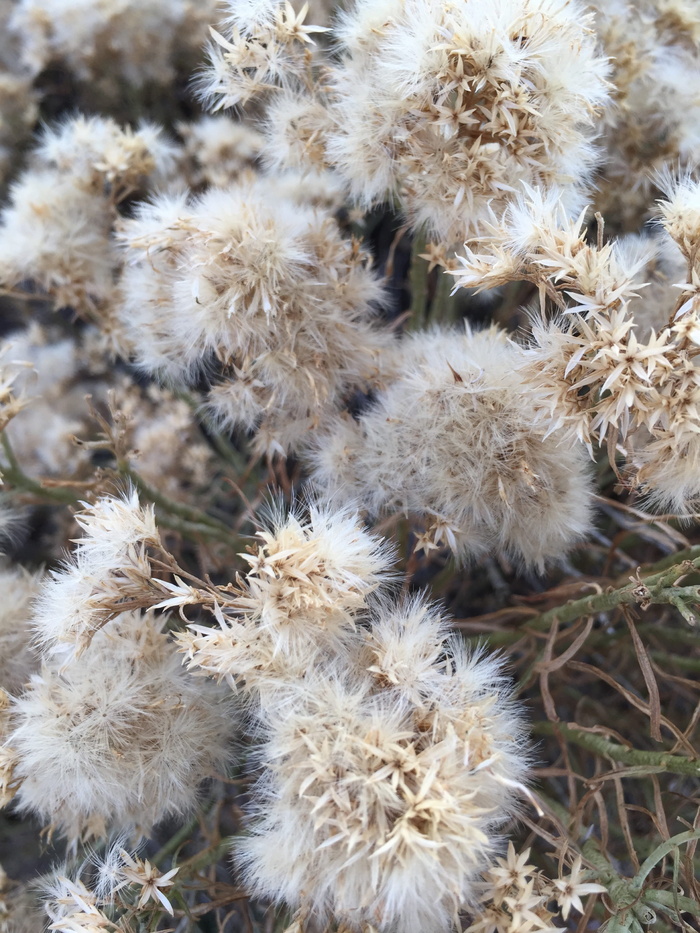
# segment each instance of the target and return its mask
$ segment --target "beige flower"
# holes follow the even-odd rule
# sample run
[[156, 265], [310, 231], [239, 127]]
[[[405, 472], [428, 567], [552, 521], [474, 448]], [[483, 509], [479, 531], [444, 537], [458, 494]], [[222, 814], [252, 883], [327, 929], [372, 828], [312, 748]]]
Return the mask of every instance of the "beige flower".
[[557, 890], [556, 898], [564, 920], [568, 918], [572, 906], [579, 914], [584, 912], [581, 897], [593, 893], [604, 893], [608, 890], [602, 885], [595, 883], [581, 883], [581, 875], [582, 859], [578, 855], [571, 869], [571, 873], [568, 878], [561, 878], [553, 880], [552, 884]]

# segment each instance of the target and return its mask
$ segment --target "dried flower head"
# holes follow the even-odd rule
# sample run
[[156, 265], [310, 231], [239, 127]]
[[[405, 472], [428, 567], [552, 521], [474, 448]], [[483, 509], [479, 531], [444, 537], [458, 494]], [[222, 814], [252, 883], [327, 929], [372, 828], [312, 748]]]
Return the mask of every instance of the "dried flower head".
[[176, 148], [163, 134], [160, 128], [147, 122], [141, 123], [136, 130], [121, 126], [112, 118], [95, 116], [87, 117], [79, 115], [55, 126], [46, 128], [33, 155], [35, 163], [43, 168], [54, 169], [64, 176], [73, 177], [81, 186], [100, 194], [105, 187], [109, 190], [111, 199], [116, 203], [138, 188], [149, 178], [156, 185], [164, 182], [172, 172], [176, 157]]
[[591, 492], [585, 452], [563, 447], [537, 419], [533, 406], [538, 380], [527, 373], [525, 351], [510, 341], [504, 333], [493, 329], [481, 333], [437, 331], [415, 335], [402, 346], [401, 376], [376, 396], [376, 402], [355, 421], [340, 420], [318, 439], [313, 455], [316, 480], [326, 489], [353, 496], [375, 514], [395, 509], [423, 516], [429, 525], [424, 545], [446, 544], [463, 559], [493, 548], [529, 566], [542, 567], [546, 560], [556, 559], [589, 530], [591, 517]]
[[607, 99], [606, 62], [597, 55], [589, 18], [578, 3], [559, 4], [545, 0], [449, 3], [438, 0], [360, 0], [342, 19], [339, 31], [345, 54], [340, 65], [333, 70], [333, 98], [331, 109], [335, 124], [328, 141], [329, 157], [348, 181], [354, 196], [366, 206], [396, 195], [413, 225], [425, 225], [440, 238], [455, 243], [478, 228], [491, 206], [499, 214], [520, 182], [560, 187], [571, 206], [577, 205], [596, 158], [591, 142], [595, 111]]
[[0, 217], [0, 283], [12, 287], [30, 281], [50, 296], [57, 308], [69, 306], [81, 313], [94, 316], [97, 308], [106, 304], [113, 293], [117, 256], [110, 238], [117, 203], [149, 182], [162, 182], [172, 170], [175, 152], [156, 126], [144, 123], [137, 131], [121, 127], [111, 118], [77, 116], [55, 127], [46, 129], [32, 157], [32, 164], [11, 187], [9, 200]]
[[325, 29], [306, 23], [307, 3], [297, 13], [289, 0], [229, 0], [225, 5], [228, 16], [220, 31], [211, 28], [212, 40], [207, 48], [209, 64], [201, 73], [199, 81], [200, 96], [215, 110], [229, 108], [248, 103], [253, 98], [279, 89], [296, 86], [308, 68], [307, 48], [313, 44], [313, 35]]
[[268, 527], [258, 533], [262, 541], [245, 556], [251, 567], [230, 600], [227, 614], [217, 611], [218, 629], [192, 624], [189, 632], [178, 636], [181, 648], [187, 652], [190, 664], [227, 679], [234, 688], [238, 685], [265, 695], [284, 687], [285, 683], [304, 676], [307, 669], [320, 658], [342, 652], [355, 628], [355, 618], [366, 612], [370, 595], [387, 578], [392, 552], [382, 540], [365, 529], [356, 511], [311, 502], [305, 514], [301, 510], [284, 515], [273, 511]]
[[127, 341], [141, 368], [174, 381], [190, 380], [203, 370], [219, 377], [207, 400], [209, 409], [220, 426], [254, 428], [263, 423], [260, 445], [269, 449], [286, 449], [313, 425], [323, 411], [338, 404], [346, 392], [377, 378], [379, 352], [390, 339], [371, 322], [372, 308], [382, 295], [377, 277], [369, 268], [368, 257], [356, 242], [343, 239], [330, 211], [296, 203], [278, 191], [272, 179], [257, 179], [224, 190], [212, 189], [192, 203], [183, 195], [169, 195], [141, 205], [135, 219], [125, 223], [120, 237], [127, 249], [128, 264], [121, 283], [123, 299], [120, 315]]
[[549, 907], [555, 900], [561, 911], [561, 920], [566, 921], [572, 906], [583, 914], [581, 896], [591, 893], [601, 893], [607, 891], [602, 885], [580, 882], [581, 857], [576, 858], [570, 878], [549, 879], [544, 872], [536, 870], [535, 866], [527, 863], [530, 853], [529, 848], [518, 854], [510, 841], [506, 858], [497, 858], [492, 866], [484, 873], [485, 881], [479, 893], [479, 905], [473, 912], [473, 919], [466, 933], [493, 933], [497, 930], [506, 933], [523, 933], [528, 930], [537, 933], [556, 933], [563, 928], [552, 925], [559, 917]]
[[71, 879], [64, 875], [56, 874], [44, 887], [44, 907], [50, 921], [49, 930], [59, 933], [113, 933], [121, 928], [121, 925], [111, 920], [98, 904], [98, 900], [94, 892], [87, 887], [81, 879]]
[[14, 772], [22, 782], [17, 801], [21, 811], [30, 811], [72, 841], [105, 834], [108, 828], [129, 833], [148, 834], [154, 825], [165, 817], [186, 812], [195, 804], [199, 783], [226, 762], [233, 725], [231, 710], [216, 687], [191, 677], [182, 667], [177, 649], [162, 630], [168, 619], [127, 612], [95, 635], [84, 656], [61, 666], [48, 662], [13, 708], [13, 729], [8, 741], [18, 757]]
[[0, 220], [0, 282], [8, 288], [29, 280], [52, 297], [57, 308], [70, 307], [90, 313], [97, 304], [110, 296], [113, 286], [114, 249], [109, 239], [111, 219], [102, 199], [84, 188], [73, 175], [64, 176], [51, 169], [29, 170], [10, 187], [10, 202], [2, 212]]
[[99, 629], [109, 621], [127, 609], [153, 605], [162, 597], [162, 590], [151, 584], [151, 568], [146, 548], [160, 546], [160, 536], [155, 524], [153, 506], [141, 507], [136, 492], [132, 490], [122, 498], [103, 497], [91, 505], [84, 503], [85, 509], [75, 517], [84, 532], [70, 558], [60, 570], [54, 570], [38, 592], [33, 619], [37, 640], [49, 654], [70, 658], [83, 652]]
[[260, 759], [265, 769], [256, 788], [257, 820], [251, 836], [240, 841], [234, 850], [252, 891], [299, 909], [300, 915], [326, 922], [331, 918], [355, 931], [368, 925], [381, 931], [442, 931], [450, 929], [459, 911], [473, 900], [475, 877], [497, 840], [498, 827], [516, 808], [515, 788], [522, 780], [525, 763], [518, 737], [521, 728], [494, 665], [479, 658], [469, 658], [455, 646], [422, 686], [415, 705], [399, 689], [383, 688], [380, 682], [334, 668], [318, 669], [266, 710]]

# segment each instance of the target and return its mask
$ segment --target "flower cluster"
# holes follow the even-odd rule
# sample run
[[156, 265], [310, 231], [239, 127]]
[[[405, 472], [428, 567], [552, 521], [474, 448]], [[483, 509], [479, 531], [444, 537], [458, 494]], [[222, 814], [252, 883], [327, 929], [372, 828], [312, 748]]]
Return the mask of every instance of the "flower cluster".
[[138, 87], [150, 82], [165, 86], [173, 80], [176, 66], [183, 60], [191, 57], [205, 39], [208, 22], [215, 16], [216, 4], [211, 0], [111, 0], [18, 0], [8, 26], [17, 38], [23, 63], [34, 76], [50, 66], [62, 65], [74, 73], [79, 80], [100, 85], [102, 90], [114, 94], [115, 79]]
[[8, 745], [15, 755], [14, 778], [19, 784], [16, 801], [20, 810], [34, 812], [53, 830], [59, 830], [71, 841], [103, 835], [109, 830], [148, 835], [161, 819], [190, 810], [194, 802], [199, 783], [226, 763], [232, 726], [230, 705], [217, 687], [194, 680], [182, 667], [176, 648], [163, 630], [168, 620], [126, 611], [94, 636], [84, 657], [62, 663], [47, 657], [40, 672], [34, 675], [27, 690], [13, 704]]
[[[589, 244], [582, 218], [570, 220], [554, 197], [546, 199], [534, 193], [493, 224], [488, 252], [477, 254], [468, 246], [455, 275], [459, 285], [485, 287], [523, 278], [532, 282], [539, 289], [541, 312], [550, 301], [559, 315], [552, 318], [535, 317], [532, 330], [531, 377], [539, 384], [535, 405], [549, 430], [563, 429], [590, 447], [593, 440], [607, 440], [611, 453], [618, 447], [632, 472], [632, 482], [643, 487], [653, 503], [680, 512], [696, 511], [698, 493], [698, 396], [700, 373], [694, 361], [700, 339], [698, 294], [700, 290], [698, 182], [686, 175], [669, 182], [669, 195], [659, 206], [665, 239], [635, 238]], [[685, 283], [666, 282], [666, 292], [682, 289], [676, 301], [663, 301], [671, 309], [670, 318], [638, 339], [633, 311], [645, 302], [642, 277], [661, 242], [677, 268], [681, 254], [688, 267]]]
[[499, 0], [493, 3], [452, 4], [435, 0], [390, 0], [379, 4], [370, 1], [357, 3], [343, 21], [340, 34], [346, 54], [333, 76], [333, 129], [328, 145], [331, 160], [348, 180], [354, 195], [367, 205], [392, 195], [398, 196], [413, 225], [425, 225], [438, 237], [452, 244], [479, 228], [488, 208], [503, 209], [520, 182], [559, 187], [571, 205], [576, 205], [595, 161], [591, 138], [594, 113], [606, 99], [606, 62], [596, 56], [595, 40], [585, 14], [578, 4], [557, 5], [544, 0]]
[[154, 182], [168, 173], [173, 161], [172, 149], [154, 126], [145, 124], [137, 131], [121, 127], [108, 117], [75, 117], [64, 124], [46, 131], [34, 153], [32, 163], [11, 187], [10, 200], [0, 215], [0, 282], [10, 288], [28, 279], [50, 296], [58, 308], [69, 306], [88, 315], [110, 298], [114, 286], [115, 252], [110, 236], [115, 217], [115, 205], [149, 179]]
[[309, 80], [313, 58], [306, 50], [316, 29], [305, 25], [303, 11], [296, 18], [289, 3], [230, 4], [230, 35], [215, 34], [210, 66], [202, 80], [205, 97], [218, 107], [232, 107], [264, 94], [270, 98], [264, 119], [268, 136], [265, 156], [274, 166], [332, 166], [346, 182], [354, 198], [365, 207], [398, 197], [411, 225], [424, 225], [450, 245], [477, 228], [490, 205], [505, 206], [518, 182], [559, 186], [576, 205], [593, 168], [595, 153], [591, 140], [595, 112], [607, 100], [606, 61], [596, 56], [595, 40], [583, 10], [577, 5], [556, 6], [548, 2], [503, 0], [487, 5], [473, 3], [462, 6], [430, 0], [387, 0], [381, 3], [359, 2], [343, 16], [335, 32], [343, 51], [340, 61], [323, 59], [318, 81]]
[[[255, 757], [262, 770], [254, 792], [252, 835], [235, 849], [252, 891], [283, 902], [307, 917], [334, 917], [356, 928], [369, 921], [380, 930], [441, 929], [468, 903], [483, 861], [498, 845], [498, 827], [515, 812], [527, 770], [520, 716], [511, 702], [498, 663], [466, 651], [437, 610], [420, 597], [395, 601], [389, 589], [391, 552], [380, 538], [369, 533], [352, 510], [315, 505], [286, 514], [274, 509], [257, 545], [246, 554], [249, 570], [233, 583], [215, 586], [191, 576], [171, 582], [149, 577], [167, 561], [152, 515], [132, 494], [122, 499], [104, 498], [77, 517], [85, 532], [68, 567], [41, 586], [33, 620], [45, 649], [42, 666], [10, 709], [3, 763], [5, 793], [75, 843], [113, 829], [143, 834], [164, 817], [188, 809], [201, 779], [224, 762], [231, 729], [229, 691], [199, 682], [181, 666], [179, 650], [187, 654], [189, 667], [215, 675], [249, 696], [248, 724], [257, 742]], [[142, 598], [156, 608], [198, 606], [213, 613], [217, 628], [192, 623], [172, 641], [164, 630], [169, 622], [130, 608]], [[107, 880], [115, 890], [139, 873], [146, 878], [138, 907], [151, 895], [169, 907], [149, 866], [127, 855], [121, 881]], [[163, 556], [152, 567], [148, 546]]]
[[377, 395], [375, 403], [356, 419], [338, 418], [318, 439], [312, 456], [316, 480], [325, 491], [358, 499], [375, 515], [391, 510], [417, 514], [427, 526], [422, 546], [428, 549], [443, 543], [464, 559], [491, 551], [511, 556], [522, 564], [539, 567], [564, 552], [590, 528], [592, 494], [584, 450], [563, 452], [560, 440], [537, 419], [538, 383], [531, 373], [527, 353], [497, 329], [474, 333], [446, 331], [417, 334], [402, 344], [397, 369], [402, 374]]
[[[48, 882], [45, 906], [51, 933], [123, 933], [198, 925], [235, 933], [252, 897], [288, 915], [289, 933], [450, 933], [555, 933], [573, 918], [633, 933], [654, 909], [669, 929], [698, 907], [691, 882], [693, 831], [670, 835], [673, 820], [696, 827], [691, 795], [678, 792], [666, 818], [663, 797], [694, 770], [692, 679], [699, 665], [671, 612], [637, 627], [635, 611], [666, 603], [695, 621], [697, 560], [690, 532], [677, 566], [652, 554], [685, 537], [665, 521], [635, 508], [625, 489], [678, 516], [700, 513], [700, 187], [695, 168], [699, 137], [700, 13], [690, 0], [91, 0], [13, 0], [0, 8], [0, 542], [0, 805], [35, 819], [76, 857]], [[0, 933], [27, 933], [39, 922], [0, 868]], [[505, 845], [518, 817], [558, 851], [558, 873], [548, 873], [545, 852]], [[533, 795], [525, 707], [534, 711], [549, 794]], [[503, 646], [523, 674], [515, 690], [482, 642]], [[600, 658], [620, 660], [619, 677], [607, 673]], [[419, 590], [428, 581], [449, 611]]]
[[[437, 632], [427, 607], [415, 604], [406, 613], [422, 619], [425, 649], [442, 653], [444, 658], [420, 673], [408, 668], [404, 675], [417, 685], [415, 702], [408, 701], [401, 684], [388, 686], [380, 675], [320, 670], [280, 697], [280, 703], [266, 714], [260, 758], [264, 771], [257, 788], [258, 821], [250, 838], [241, 841], [235, 851], [253, 891], [296, 907], [302, 920], [333, 917], [354, 931], [368, 924], [381, 931], [435, 931], [447, 929], [456, 915], [471, 899], [475, 877], [497, 841], [497, 827], [514, 808], [513, 786], [522, 778], [524, 764], [517, 746], [518, 725], [515, 711], [507, 704], [496, 666], [483, 659], [469, 658]], [[398, 624], [389, 651], [401, 651], [403, 634]]]
[[127, 851], [117, 842], [97, 862], [97, 882], [89, 886], [80, 875], [88, 874], [84, 865], [74, 878], [58, 872], [43, 885], [44, 908], [51, 922], [49, 929], [58, 933], [100, 933], [130, 930], [129, 916], [134, 910], [141, 911], [148, 908], [152, 901], [157, 910], [161, 906], [172, 915], [173, 908], [164, 891], [173, 885], [178, 869], [173, 869], [163, 874], [149, 862]]
[[312, 34], [325, 31], [322, 27], [305, 24], [308, 3], [298, 14], [288, 0], [243, 0], [226, 4], [228, 14], [226, 35], [212, 28], [213, 39], [208, 48], [209, 66], [200, 77], [200, 92], [215, 110], [245, 104], [258, 95], [297, 86], [308, 68], [307, 47], [313, 43]]
[[605, 893], [606, 889], [600, 884], [582, 881], [582, 859], [578, 856], [572, 865], [570, 875], [552, 880], [528, 862], [530, 848], [517, 855], [513, 844], [509, 842], [507, 858], [496, 858], [494, 866], [485, 873], [485, 882], [479, 896], [479, 907], [466, 933], [520, 933], [559, 930], [551, 924], [558, 916], [548, 908], [554, 901], [560, 911], [562, 920], [567, 921], [572, 908], [582, 913], [584, 908], [580, 897], [593, 893]]
[[[216, 629], [194, 623], [178, 638], [191, 667], [200, 667], [257, 697], [254, 720], [261, 774], [254, 793], [256, 819], [249, 838], [240, 840], [233, 853], [253, 892], [295, 908], [299, 921], [334, 918], [354, 930], [368, 923], [382, 931], [443, 930], [472, 897], [472, 887], [483, 862], [496, 847], [498, 826], [514, 812], [527, 765], [520, 738], [522, 727], [497, 663], [466, 652], [437, 610], [420, 598], [401, 602], [373, 592], [386, 576], [388, 555], [378, 540], [362, 529], [357, 516], [345, 510], [330, 511], [311, 505], [307, 521], [293, 514], [261, 533], [263, 543], [248, 558], [251, 568], [232, 593], [221, 587], [214, 612], [220, 626]], [[170, 602], [183, 606], [197, 602], [197, 591], [183, 586]]]
[[[355, 631], [357, 618], [366, 612], [370, 595], [388, 575], [391, 553], [379, 538], [367, 533], [355, 511], [310, 504], [307, 516], [300, 511], [285, 515], [273, 510], [268, 527], [259, 533], [262, 542], [245, 555], [251, 568], [228, 597], [225, 591], [217, 594], [216, 628], [191, 623], [188, 632], [177, 635], [181, 647], [187, 654], [190, 665], [227, 680], [234, 689], [244, 688], [264, 699], [293, 679], [301, 679], [317, 659], [339, 652]], [[179, 594], [174, 590], [170, 605], [186, 605], [199, 599], [188, 586]]]
[[167, 194], [139, 206], [137, 217], [122, 224], [120, 238], [128, 256], [121, 283], [122, 300], [118, 315], [128, 347], [141, 368], [176, 383], [191, 381], [204, 371], [216, 380], [207, 400], [210, 411], [220, 426], [259, 428], [262, 449], [287, 450], [328, 410], [338, 406], [346, 394], [378, 379], [380, 352], [389, 339], [372, 321], [373, 308], [381, 299], [381, 286], [358, 242], [343, 238], [330, 211], [293, 202], [272, 180], [262, 178], [239, 183], [225, 190], [211, 189], [194, 202], [182, 194]]
[[156, 604], [159, 591], [151, 586], [151, 567], [147, 554], [148, 547], [159, 547], [161, 543], [152, 507], [141, 508], [133, 490], [125, 499], [103, 498], [91, 506], [84, 502], [85, 510], [75, 518], [85, 533], [72, 555], [62, 569], [53, 571], [38, 596], [35, 607], [33, 622], [38, 640], [51, 655], [71, 658], [80, 655], [90, 644], [95, 634], [109, 621], [125, 611]]

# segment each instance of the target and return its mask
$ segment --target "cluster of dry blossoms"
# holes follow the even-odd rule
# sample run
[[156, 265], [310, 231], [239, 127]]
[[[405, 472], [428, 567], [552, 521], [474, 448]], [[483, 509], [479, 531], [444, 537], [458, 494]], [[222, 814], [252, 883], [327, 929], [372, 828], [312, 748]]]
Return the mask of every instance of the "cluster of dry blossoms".
[[[34, 816], [76, 856], [43, 885], [49, 930], [68, 933], [156, 930], [163, 912], [188, 919], [187, 873], [139, 857], [136, 844], [193, 812], [203, 788], [243, 768], [246, 828], [230, 846], [245, 896], [280, 907], [294, 933], [326, 928], [363, 933], [534, 933], [567, 928], [587, 895], [608, 892], [625, 917], [616, 930], [640, 933], [637, 913], [571, 848], [550, 876], [505, 842], [514, 820], [531, 808], [532, 749], [524, 716], [499, 659], [466, 647], [439, 606], [398, 584], [395, 547], [383, 536], [408, 518], [413, 553], [452, 555], [460, 565], [496, 559], [527, 573], [542, 573], [595, 531], [595, 455], [602, 451], [619, 482], [657, 509], [692, 516], [700, 507], [700, 10], [689, 0], [355, 0], [343, 11], [275, 0], [13, 0], [0, 9], [0, 284], [3, 313], [0, 367], [0, 468], [8, 498], [0, 507], [0, 537], [17, 553], [34, 534], [33, 558], [0, 564], [0, 804]], [[528, 309], [520, 329], [449, 324], [450, 313], [482, 291], [493, 307], [514, 297]], [[410, 240], [414, 307], [438, 309], [429, 328], [391, 313], [393, 266]], [[31, 895], [0, 872], [0, 933], [23, 933], [39, 924]], [[371, 219], [391, 209], [401, 220], [381, 269]], [[257, 509], [257, 541], [244, 552], [239, 536]], [[73, 504], [50, 520], [29, 502]], [[103, 847], [82, 865], [76, 858], [87, 843]], [[260, 510], [265, 481], [281, 487]]]
[[[400, 597], [391, 586], [391, 547], [366, 529], [357, 513], [312, 502], [289, 513], [274, 508], [247, 557], [248, 572], [218, 586], [184, 571], [164, 546], [150, 507], [142, 507], [133, 492], [123, 498], [102, 497], [77, 516], [83, 533], [69, 559], [46, 578], [25, 581], [24, 601], [13, 610], [29, 614], [40, 655], [25, 658], [31, 680], [18, 697], [6, 703], [1, 777], [4, 796], [76, 845], [111, 833], [148, 837], [157, 823], [192, 806], [200, 783], [232, 760], [231, 741], [245, 731], [251, 736], [258, 778], [252, 789], [250, 833], [234, 841], [234, 856], [250, 893], [294, 909], [294, 924], [335, 920], [351, 928], [416, 931], [449, 929], [480, 888], [483, 869], [499, 850], [499, 828], [518, 811], [529, 766], [523, 723], [497, 661], [467, 650], [439, 609], [420, 596]], [[49, 892], [48, 911], [57, 931], [81, 924], [100, 926], [99, 893], [85, 892], [79, 879], [58, 878]], [[542, 907], [557, 900], [567, 916], [572, 896], [607, 890], [579, 879], [577, 866], [570, 886], [538, 892]], [[198, 606], [209, 621], [180, 624], [162, 610], [192, 613]], [[126, 878], [141, 863], [125, 852]], [[151, 865], [152, 884], [171, 882]], [[26, 589], [35, 591], [33, 608], [27, 608]]]

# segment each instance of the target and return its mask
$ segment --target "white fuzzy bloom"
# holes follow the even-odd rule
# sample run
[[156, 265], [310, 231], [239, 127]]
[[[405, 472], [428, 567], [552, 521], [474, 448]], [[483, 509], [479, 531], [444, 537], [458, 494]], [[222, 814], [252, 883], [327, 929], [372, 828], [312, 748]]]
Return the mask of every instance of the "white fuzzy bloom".
[[181, 649], [187, 652], [190, 664], [238, 685], [265, 695], [302, 676], [317, 659], [343, 652], [355, 628], [356, 618], [366, 613], [370, 596], [389, 575], [392, 551], [381, 539], [365, 530], [358, 514], [351, 509], [311, 503], [307, 512], [272, 513], [268, 527], [257, 534], [262, 542], [244, 555], [251, 568], [239, 582], [229, 617], [218, 611], [219, 629], [192, 624], [189, 632], [178, 636]]
[[597, 179], [596, 207], [619, 229], [633, 232], [650, 216], [655, 195], [654, 174], [671, 163], [691, 168], [696, 164], [700, 143], [700, 100], [697, 89], [700, 78], [700, 11], [696, 3], [683, 0], [591, 0], [590, 5], [596, 12], [595, 26], [603, 51], [611, 58], [611, 95], [600, 126], [600, 137], [604, 149], [601, 170]]
[[636, 479], [645, 494], [645, 501], [651, 509], [683, 516], [696, 514], [700, 505], [700, 443], [697, 438], [697, 418], [695, 410], [700, 394], [696, 388], [693, 409], [689, 414], [681, 408], [678, 414], [677, 423], [669, 430], [658, 430], [654, 432], [653, 438], [635, 449], [631, 458], [632, 463], [638, 471]]
[[192, 55], [205, 39], [207, 25], [215, 15], [216, 0], [72, 0], [18, 0], [9, 24], [18, 40], [23, 64], [35, 74], [56, 63], [65, 64], [81, 81], [117, 84], [121, 81], [138, 86], [150, 82], [165, 85], [173, 80], [176, 67]]
[[550, 0], [470, 0], [457, 4], [435, 0], [359, 0], [341, 22], [340, 37], [346, 55], [334, 70], [331, 112], [336, 124], [327, 141], [330, 160], [347, 179], [354, 197], [367, 206], [397, 196], [413, 226], [426, 226], [436, 236], [454, 243], [477, 229], [490, 207], [499, 214], [521, 182], [561, 188], [571, 209], [580, 204], [581, 192], [589, 182], [596, 155], [591, 143], [595, 111], [607, 99], [606, 62], [598, 57], [588, 17], [579, 3]]
[[94, 892], [87, 887], [81, 879], [72, 879], [64, 875], [57, 874], [44, 885], [44, 908], [50, 922], [49, 930], [58, 933], [110, 933], [120, 928], [103, 911]]
[[265, 627], [283, 627], [303, 618], [304, 626], [332, 631], [352, 627], [353, 615], [366, 607], [368, 595], [386, 578], [392, 552], [382, 541], [364, 528], [358, 514], [353, 510], [312, 503], [306, 516], [292, 512], [287, 515], [273, 513], [269, 528], [257, 533], [262, 542], [244, 557], [251, 566], [245, 578], [248, 591], [239, 604]]
[[97, 302], [104, 301], [112, 293], [115, 253], [109, 238], [111, 218], [102, 198], [85, 189], [73, 175], [65, 176], [50, 168], [27, 171], [10, 189], [10, 202], [4, 209], [0, 218], [0, 281], [7, 287], [13, 287], [25, 280], [30, 280], [52, 297], [56, 306], [91, 310]]
[[665, 196], [657, 202], [662, 224], [668, 234], [677, 244], [685, 256], [691, 257], [697, 261], [697, 256], [700, 245], [700, 177], [695, 173], [682, 173], [674, 175], [668, 171], [661, 174], [658, 179], [664, 190]]
[[108, 628], [97, 633], [85, 655], [60, 668], [49, 662], [33, 680], [26, 693], [16, 702], [13, 714], [14, 730], [7, 741], [17, 755], [15, 774], [22, 782], [17, 801], [21, 811], [33, 811], [47, 824], [60, 831], [71, 841], [103, 834], [109, 829], [146, 835], [163, 818], [185, 812], [194, 805], [199, 782], [224, 765], [228, 755], [227, 744], [232, 731], [231, 711], [217, 688], [191, 676], [181, 666], [179, 653], [162, 629], [167, 620], [125, 612]]
[[222, 115], [201, 117], [196, 121], [178, 124], [177, 129], [184, 142], [184, 153], [188, 163], [188, 180], [191, 188], [208, 187], [226, 187], [235, 182], [243, 171], [252, 167], [260, 154], [264, 143], [264, 137], [250, 125]]
[[499, 218], [491, 215], [483, 239], [464, 244], [465, 254], [457, 257], [459, 268], [453, 273], [458, 286], [482, 289], [524, 279], [535, 282], [540, 290], [540, 303], [544, 300], [547, 287], [550, 294], [556, 290], [562, 307], [569, 311], [616, 310], [636, 296], [643, 284], [640, 274], [654, 254], [655, 248], [651, 241], [640, 237], [608, 241], [599, 249], [596, 244], [587, 240], [586, 208], [576, 216], [567, 211], [558, 189], [536, 189], [525, 185]]
[[292, 91], [278, 93], [272, 100], [265, 113], [265, 146], [262, 157], [267, 165], [278, 170], [294, 169], [304, 171], [314, 168], [327, 168], [326, 135], [332, 127], [331, 116], [326, 106], [315, 98]]
[[415, 705], [419, 705], [427, 690], [435, 690], [444, 680], [444, 671], [441, 663], [444, 659], [445, 643], [449, 629], [449, 620], [442, 615], [438, 607], [427, 602], [423, 596], [416, 596], [396, 604], [381, 599], [373, 608], [370, 627], [361, 631], [362, 651], [358, 663], [371, 674], [377, 684], [393, 691]]
[[219, 376], [207, 402], [212, 415], [222, 426], [252, 429], [263, 423], [268, 432], [262, 443], [273, 449], [284, 448], [311, 426], [324, 410], [337, 406], [345, 393], [377, 378], [379, 352], [390, 339], [371, 322], [373, 307], [382, 294], [377, 277], [368, 267], [368, 256], [354, 243], [342, 238], [332, 212], [292, 201], [279, 191], [274, 179], [260, 178], [224, 190], [212, 189], [192, 202], [183, 194], [168, 194], [140, 207], [136, 218], [123, 224], [121, 239], [127, 250], [127, 265], [121, 283], [123, 299], [119, 315], [132, 353], [142, 368], [176, 382], [188, 381], [203, 370]]
[[111, 187], [113, 199], [119, 200], [119, 196], [141, 187], [147, 178], [156, 184], [166, 181], [174, 168], [177, 152], [173, 143], [167, 140], [160, 128], [145, 121], [135, 129], [121, 126], [109, 117], [79, 116], [45, 129], [33, 154], [34, 163], [42, 167], [55, 169], [65, 176], [72, 176], [82, 186], [100, 193], [105, 185]]
[[424, 547], [445, 543], [462, 558], [493, 550], [507, 554], [523, 564], [542, 568], [546, 560], [555, 560], [585, 534], [591, 522], [591, 485], [585, 450], [577, 450], [547, 432], [547, 426], [537, 419], [534, 403], [538, 388], [536, 378], [527, 372], [527, 353], [496, 329], [478, 333], [438, 331], [415, 335], [402, 345], [399, 376], [356, 421], [339, 419], [316, 443], [313, 455], [316, 480], [326, 489], [349, 495], [366, 505], [372, 514], [400, 510], [422, 516], [428, 525]]
[[282, 89], [300, 87], [302, 76], [308, 74], [307, 50], [313, 43], [313, 34], [324, 30], [305, 21], [308, 3], [298, 13], [288, 0], [229, 0], [224, 6], [228, 15], [220, 31], [210, 29], [212, 38], [207, 49], [209, 64], [201, 72], [198, 83], [201, 96], [213, 111], [245, 104], [255, 97]]
[[[278, 703], [266, 710], [260, 759], [265, 770], [254, 790], [257, 818], [249, 837], [241, 839], [233, 852], [252, 892], [299, 909], [298, 918], [340, 923], [350, 930], [373, 929], [406, 933], [441, 933], [450, 929], [458, 912], [474, 899], [478, 872], [498, 841], [498, 826], [517, 810], [515, 787], [522, 781], [526, 765], [520, 724], [495, 665], [442, 644], [451, 660], [438, 664], [430, 677], [416, 678], [415, 704], [400, 689], [373, 688], [371, 679], [345, 675], [333, 668], [310, 672], [305, 681], [279, 694]], [[426, 643], [433, 640], [435, 632], [428, 611]], [[401, 651], [399, 630], [394, 635], [394, 652]]]
[[77, 116], [44, 132], [33, 154], [30, 166], [10, 188], [10, 199], [0, 215], [0, 283], [10, 287], [29, 281], [50, 295], [57, 308], [68, 306], [84, 314], [92, 314], [112, 296], [118, 255], [110, 241], [116, 203], [146, 184], [161, 182], [172, 172], [176, 151], [155, 126], [145, 123], [136, 131], [121, 127], [110, 118]]
[[83, 653], [100, 627], [126, 609], [135, 606], [155, 605], [163, 593], [156, 587], [151, 588], [151, 570], [146, 548], [160, 546], [160, 537], [155, 522], [153, 506], [141, 507], [136, 492], [132, 491], [121, 498], [103, 497], [77, 515], [76, 520], [84, 532], [72, 554], [61, 569], [52, 571], [49, 579], [42, 585], [35, 604], [33, 622], [38, 642], [51, 654], [69, 657]]

